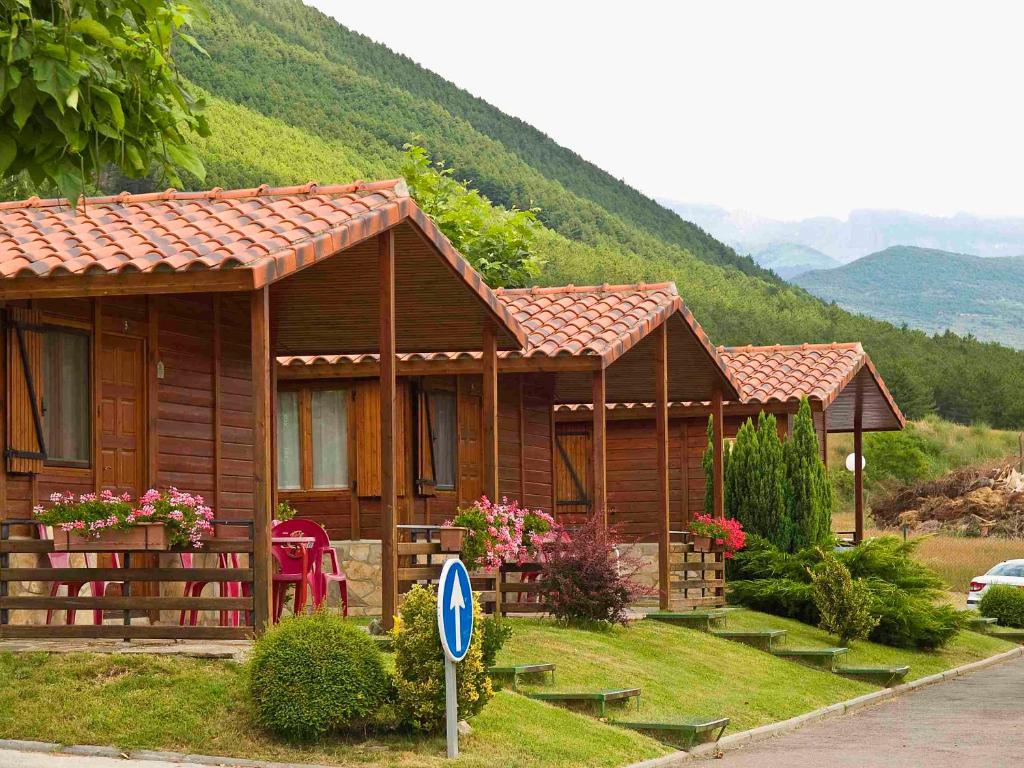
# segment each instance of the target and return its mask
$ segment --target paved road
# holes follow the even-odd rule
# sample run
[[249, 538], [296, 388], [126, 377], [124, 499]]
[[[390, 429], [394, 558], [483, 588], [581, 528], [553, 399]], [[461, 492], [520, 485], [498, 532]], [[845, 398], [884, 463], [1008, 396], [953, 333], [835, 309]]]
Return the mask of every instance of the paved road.
[[762, 743], [725, 753], [725, 758], [713, 761], [716, 768], [919, 768], [1024, 768], [1024, 657], [942, 683], [934, 685], [858, 712], [811, 725]]

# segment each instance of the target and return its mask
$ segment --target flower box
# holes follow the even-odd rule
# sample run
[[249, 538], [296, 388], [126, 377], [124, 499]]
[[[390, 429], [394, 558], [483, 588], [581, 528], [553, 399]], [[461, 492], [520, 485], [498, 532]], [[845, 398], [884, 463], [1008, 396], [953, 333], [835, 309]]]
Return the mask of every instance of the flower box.
[[691, 538], [692, 547], [694, 552], [709, 552], [713, 551], [712, 544], [712, 539], [708, 536], [693, 535]]
[[461, 553], [462, 548], [469, 529], [462, 527], [442, 527], [439, 532], [439, 542], [442, 552], [451, 553]]
[[58, 528], [53, 531], [54, 550], [59, 551], [88, 552], [130, 551], [168, 551], [169, 545], [166, 528], [163, 523], [145, 523], [126, 529], [104, 529], [94, 536], [86, 537], [74, 531], [63, 531]]

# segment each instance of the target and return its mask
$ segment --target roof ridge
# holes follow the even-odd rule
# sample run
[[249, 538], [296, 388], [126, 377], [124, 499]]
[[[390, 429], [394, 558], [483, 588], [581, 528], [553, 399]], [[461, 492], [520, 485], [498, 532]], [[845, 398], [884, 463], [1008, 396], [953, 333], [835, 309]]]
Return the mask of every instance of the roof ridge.
[[604, 283], [600, 285], [580, 286], [573, 284], [562, 286], [536, 286], [521, 288], [498, 288], [493, 291], [499, 295], [512, 295], [516, 296], [529, 295], [571, 294], [618, 293], [644, 291], [663, 291], [668, 290], [675, 295], [679, 295], [674, 281], [666, 281], [655, 283], [615, 284]]
[[778, 344], [774, 345], [717, 346], [717, 350], [721, 353], [762, 352], [781, 352], [815, 350], [844, 349], [855, 350], [863, 353], [863, 347], [861, 342], [829, 342], [825, 343], [808, 343], [785, 345]]
[[[241, 199], [261, 197], [276, 197], [300, 194], [316, 194], [327, 195], [360, 192], [371, 192], [384, 189], [393, 189], [399, 197], [409, 196], [408, 187], [402, 178], [371, 182], [357, 181], [346, 184], [323, 184], [313, 181], [300, 185], [274, 187], [264, 184], [257, 187], [225, 190], [219, 187], [198, 191], [179, 191], [171, 187], [161, 192], [137, 193], [122, 192], [116, 195], [88, 197], [83, 196], [78, 199], [78, 207], [91, 205], [144, 203], [162, 201], [176, 201], [210, 199]], [[67, 198], [55, 198], [43, 199], [33, 196], [23, 200], [0, 202], [0, 210], [43, 208], [71, 208]]]

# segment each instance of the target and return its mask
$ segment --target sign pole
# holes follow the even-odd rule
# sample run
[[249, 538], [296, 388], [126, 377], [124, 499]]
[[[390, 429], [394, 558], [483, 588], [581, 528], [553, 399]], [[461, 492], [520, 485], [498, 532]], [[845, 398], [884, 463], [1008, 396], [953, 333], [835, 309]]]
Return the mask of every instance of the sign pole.
[[446, 707], [446, 724], [447, 758], [452, 759], [458, 757], [459, 752], [458, 731], [457, 688], [456, 667], [455, 663], [445, 656]]

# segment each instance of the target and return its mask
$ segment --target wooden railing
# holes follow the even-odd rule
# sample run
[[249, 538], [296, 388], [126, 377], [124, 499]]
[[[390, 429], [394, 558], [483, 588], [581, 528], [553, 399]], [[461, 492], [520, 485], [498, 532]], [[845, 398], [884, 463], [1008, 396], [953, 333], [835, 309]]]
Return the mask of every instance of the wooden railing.
[[[45, 556], [54, 551], [53, 541], [11, 536], [11, 526], [35, 526], [35, 520], [0, 520], [0, 638], [213, 639], [244, 639], [253, 636], [253, 569], [249, 567], [173, 567], [132, 567], [133, 555], [141, 553], [116, 550], [121, 556], [123, 567], [75, 567], [67, 568], [11, 566], [11, 556], [23, 555]], [[115, 596], [49, 596], [26, 594], [10, 595], [9, 584], [40, 582], [51, 584], [56, 581], [73, 583], [110, 582], [122, 584], [122, 594]], [[145, 554], [246, 554], [250, 560], [253, 550], [253, 523], [245, 521], [212, 521], [219, 531], [225, 528], [244, 529], [245, 537], [221, 537], [205, 540], [201, 548], [176, 548], [163, 552]], [[241, 583], [241, 597], [222, 596], [200, 597], [132, 594], [134, 584], [170, 582]], [[58, 614], [69, 610], [86, 612], [103, 611], [104, 624], [51, 624], [11, 622], [15, 613], [25, 611], [54, 611], [54, 620], [63, 620]], [[179, 626], [177, 613], [184, 611], [238, 612], [240, 626]], [[134, 624], [132, 619], [142, 615], [151, 619], [159, 611], [175, 611], [173, 623]], [[108, 624], [106, 612], [120, 612], [120, 623]]]
[[721, 607], [725, 605], [725, 568], [724, 555], [721, 547], [714, 547], [712, 552], [699, 552], [693, 549], [692, 536], [689, 531], [670, 531], [671, 546], [670, 563], [670, 581], [671, 603], [673, 609], [692, 608]]
[[[540, 601], [541, 586], [536, 578], [541, 566], [537, 563], [503, 565], [497, 574], [478, 571], [471, 573], [471, 583], [483, 610], [488, 613], [499, 611], [503, 615], [513, 613], [543, 613], [543, 608]], [[397, 545], [397, 554], [399, 559], [398, 578], [398, 594], [404, 594], [415, 584], [434, 584], [439, 577], [444, 562], [455, 555], [442, 551], [438, 538], [439, 526], [401, 525], [399, 529], [400, 540]]]

